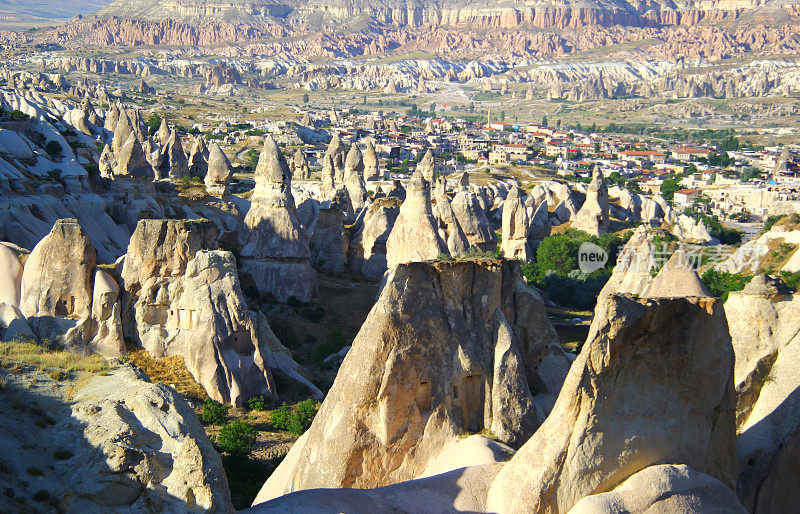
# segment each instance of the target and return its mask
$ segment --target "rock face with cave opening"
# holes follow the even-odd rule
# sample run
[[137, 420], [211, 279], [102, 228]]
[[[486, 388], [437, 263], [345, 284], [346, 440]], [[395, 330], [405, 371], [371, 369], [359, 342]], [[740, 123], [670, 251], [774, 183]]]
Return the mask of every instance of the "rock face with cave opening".
[[539, 296], [520, 281], [519, 265], [509, 261], [484, 261], [413, 263], [399, 266], [390, 274], [378, 300], [358, 334], [339, 371], [334, 384], [308, 432], [292, 451], [298, 457], [267, 481], [258, 502], [295, 490], [325, 487], [375, 487], [417, 478], [445, 445], [461, 433], [489, 430], [500, 439], [514, 445], [522, 444], [542, 421], [543, 414], [537, 406], [537, 398], [555, 394], [565, 373], [570, 361], [561, 352]]
[[240, 406], [249, 398], [257, 395], [275, 397], [275, 387], [268, 366], [271, 356], [267, 341], [261, 340], [239, 284], [235, 259], [231, 253], [216, 250], [217, 230], [211, 221], [204, 220], [141, 220], [132, 236], [122, 270], [123, 294], [123, 315], [125, 335], [143, 346], [154, 357], [182, 355], [187, 368], [212, 399]]

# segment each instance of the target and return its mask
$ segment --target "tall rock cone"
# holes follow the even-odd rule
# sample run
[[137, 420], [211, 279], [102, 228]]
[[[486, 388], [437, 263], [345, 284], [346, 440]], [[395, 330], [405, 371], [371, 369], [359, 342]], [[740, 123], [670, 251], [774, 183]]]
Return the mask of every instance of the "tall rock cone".
[[115, 178], [124, 178], [135, 179], [145, 181], [154, 181], [155, 175], [153, 168], [148, 161], [141, 144], [132, 132], [117, 154], [117, 163], [114, 175]]
[[710, 293], [698, 275], [691, 262], [686, 250], [682, 248], [678, 248], [663, 266], [642, 297], [649, 298], [694, 297], [709, 297]]
[[189, 176], [197, 178], [204, 179], [208, 171], [210, 151], [207, 146], [203, 137], [199, 136], [195, 141], [189, 153], [187, 163]]
[[440, 177], [440, 185], [434, 192], [434, 198], [436, 202], [436, 215], [439, 222], [439, 226], [446, 234], [446, 242], [450, 255], [454, 257], [468, 253], [470, 248], [470, 244], [459, 224], [451, 205], [450, 200], [444, 189], [444, 178]]
[[279, 301], [286, 301], [292, 297], [306, 302], [316, 295], [318, 285], [316, 273], [309, 266], [310, 252], [308, 235], [299, 222], [291, 189], [291, 173], [285, 158], [272, 138], [267, 137], [254, 174], [256, 184], [251, 201], [251, 207], [245, 218], [245, 224], [250, 229], [241, 252], [243, 272], [248, 273], [257, 289], [262, 293], [273, 297]]
[[437, 228], [436, 218], [433, 217], [429, 184], [420, 173], [415, 173], [408, 185], [407, 196], [400, 208], [399, 214], [386, 243], [387, 253], [387, 263], [390, 270], [400, 263], [404, 263], [437, 259], [441, 255], [448, 255], [448, 249], [446, 244], [442, 239]]
[[793, 512], [800, 501], [800, 482], [795, 471], [800, 453], [800, 336], [800, 295], [791, 291], [781, 279], [757, 274], [742, 291], [731, 292], [724, 306], [735, 353], [734, 381], [737, 393], [737, 451], [739, 463], [738, 496], [750, 513]]
[[96, 259], [96, 250], [76, 219], [60, 219], [55, 222], [49, 234], [40, 241], [26, 259], [21, 281], [20, 311], [28, 318], [49, 316], [62, 317], [74, 316], [79, 319], [87, 318], [91, 315], [92, 281]]
[[348, 153], [345, 163], [344, 184], [347, 189], [351, 205], [356, 214], [360, 212], [365, 206], [369, 196], [366, 189], [363, 176], [364, 170], [363, 158], [358, 146], [354, 144]]
[[293, 177], [297, 179], [306, 180], [310, 178], [309, 166], [304, 152], [302, 148], [298, 148], [293, 157], [292, 167]]
[[187, 177], [189, 173], [188, 160], [183, 148], [182, 142], [180, 137], [178, 137], [177, 132], [173, 132], [167, 145], [166, 150], [166, 158], [165, 163], [168, 167], [167, 176], [172, 180], [180, 180]]
[[335, 174], [336, 174], [332, 157], [326, 153], [323, 157], [321, 177], [322, 181], [322, 192], [324, 198], [332, 198], [336, 188], [335, 179]]
[[379, 161], [372, 141], [368, 139], [365, 144], [365, 149], [363, 154], [364, 172], [365, 180], [377, 180], [380, 178], [378, 174]]
[[316, 488], [370, 488], [420, 477], [429, 462], [462, 431], [490, 430], [502, 440], [514, 444], [524, 441], [539, 423], [520, 353], [552, 328], [546, 318], [543, 327], [515, 321], [528, 319], [530, 310], [545, 310], [541, 298], [521, 283], [519, 265], [502, 260], [401, 264], [389, 277], [380, 295], [343, 362], [333, 385], [311, 427], [291, 451], [296, 455], [267, 481], [255, 503], [260, 503], [288, 492]]
[[520, 189], [516, 186], [511, 188], [503, 204], [501, 242], [501, 249], [505, 258], [527, 261], [532, 257], [531, 251], [527, 241], [530, 222], [525, 206], [520, 195], [521, 193]]
[[171, 137], [172, 133], [166, 121], [166, 119], [162, 119], [159, 128], [156, 133], [155, 137], [162, 146], [167, 144]]
[[586, 200], [572, 222], [571, 228], [583, 231], [591, 235], [598, 236], [608, 232], [610, 224], [610, 219], [609, 215], [610, 209], [608, 190], [605, 184], [602, 172], [599, 167], [595, 167], [593, 174], [593, 178], [586, 193]]
[[135, 132], [132, 121], [128, 112], [123, 109], [119, 110], [119, 117], [115, 127], [113, 128], [114, 133], [112, 141], [112, 149], [116, 155], [132, 134], [135, 136]]
[[[490, 225], [484, 209], [478, 196], [462, 185], [462, 189], [455, 195], [451, 204], [454, 213], [471, 247], [477, 248], [482, 251], [493, 251], [497, 245], [497, 237]], [[467, 177], [466, 172], [461, 178]]]
[[435, 161], [433, 153], [431, 149], [428, 149], [419, 163], [418, 162], [417, 168], [425, 179], [432, 184], [435, 174]]
[[223, 196], [229, 193], [229, 185], [232, 174], [232, 167], [228, 158], [217, 143], [213, 143], [209, 150], [208, 167], [208, 171], [205, 176], [204, 182], [208, 193], [217, 196]]
[[721, 302], [708, 298], [639, 299], [615, 295], [598, 304], [586, 343], [570, 370], [553, 410], [547, 419], [491, 483], [486, 508], [491, 512], [565, 513], [584, 497], [609, 491], [636, 473], [656, 464], [683, 464], [698, 472], [707, 474], [733, 488], [735, 467], [735, 397], [733, 389], [733, 352]]

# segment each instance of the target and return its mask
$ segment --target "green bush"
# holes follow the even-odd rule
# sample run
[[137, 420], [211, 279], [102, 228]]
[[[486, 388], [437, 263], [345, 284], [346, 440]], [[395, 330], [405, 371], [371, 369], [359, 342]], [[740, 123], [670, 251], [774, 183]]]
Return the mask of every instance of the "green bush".
[[268, 407], [268, 403], [266, 399], [261, 396], [257, 396], [248, 400], [248, 409], [256, 411], [265, 411]]
[[310, 427], [317, 410], [317, 405], [313, 400], [308, 399], [298, 403], [294, 412], [291, 418], [288, 431], [300, 435], [306, 431]]
[[772, 215], [767, 217], [763, 231], [765, 232], [771, 230], [774, 225], [780, 220], [788, 216], [784, 214], [782, 215]]
[[742, 290], [753, 277], [739, 273], [733, 274], [726, 272], [718, 271], [712, 268], [703, 273], [702, 280], [712, 295], [720, 298], [724, 301], [728, 299], [729, 292]]
[[62, 155], [62, 148], [60, 144], [56, 141], [49, 141], [45, 146], [45, 151], [52, 157], [56, 158]]
[[8, 113], [9, 120], [10, 119], [16, 121], [20, 121], [29, 120], [30, 116], [19, 110], [13, 110]]
[[207, 399], [204, 404], [201, 419], [204, 424], [209, 424], [220, 425], [224, 423], [227, 417], [229, 407], [211, 399]]
[[290, 418], [292, 413], [290, 407], [284, 402], [281, 406], [273, 410], [270, 415], [270, 420], [273, 427], [280, 430], [287, 430], [290, 422]]
[[[620, 249], [633, 233], [629, 231], [622, 237], [616, 234], [608, 234], [598, 237], [571, 228], [563, 234], [547, 237], [538, 245], [535, 263], [522, 264], [521, 268], [527, 279], [548, 294], [551, 300], [561, 305], [584, 309], [592, 309], [596, 303], [596, 297], [609, 278]], [[588, 275], [580, 271], [578, 260], [579, 247], [586, 242], [594, 243], [607, 252], [608, 260], [605, 267]]]
[[789, 288], [793, 291], [797, 291], [800, 286], [800, 272], [795, 272], [781, 271], [780, 274], [781, 277]]
[[280, 407], [272, 411], [271, 416], [271, 423], [274, 428], [291, 432], [295, 434], [300, 435], [306, 431], [310, 426], [317, 411], [317, 405], [313, 400], [307, 399], [297, 404], [295, 409], [293, 410], [285, 403]]
[[254, 427], [248, 423], [241, 420], [233, 420], [220, 428], [217, 438], [217, 445], [221, 450], [233, 455], [249, 455], [252, 451], [256, 441], [256, 431]]

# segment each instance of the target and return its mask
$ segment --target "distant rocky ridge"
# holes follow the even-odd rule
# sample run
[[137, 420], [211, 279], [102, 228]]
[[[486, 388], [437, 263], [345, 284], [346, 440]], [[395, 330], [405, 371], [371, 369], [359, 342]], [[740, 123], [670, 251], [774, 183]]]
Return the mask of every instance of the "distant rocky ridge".
[[633, 4], [616, 0], [586, 0], [577, 3], [563, 2], [482, 2], [478, 4], [456, 0], [447, 0], [436, 2], [409, 2], [398, 0], [390, 2], [353, 2], [343, 1], [328, 3], [315, 0], [296, 1], [248, 0], [215, 0], [200, 2], [188, 0], [176, 0], [165, 2], [154, 0], [115, 0], [98, 12], [99, 16], [146, 20], [181, 20], [198, 23], [210, 20], [222, 20], [254, 26], [278, 24], [303, 24], [326, 25], [344, 21], [345, 26], [361, 19], [388, 25], [418, 27], [469, 25], [476, 27], [511, 28], [522, 25], [539, 28], [578, 28], [591, 25], [607, 26], [620, 25], [645, 26], [668, 25], [691, 25], [706, 20], [718, 21], [737, 18], [745, 12], [763, 4], [756, 1], [664, 2]]

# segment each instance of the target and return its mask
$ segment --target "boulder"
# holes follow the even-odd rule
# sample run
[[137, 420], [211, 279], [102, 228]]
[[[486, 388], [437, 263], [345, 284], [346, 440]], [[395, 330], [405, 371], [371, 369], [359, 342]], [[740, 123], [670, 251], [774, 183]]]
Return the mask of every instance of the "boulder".
[[257, 497], [254, 506], [244, 512], [252, 514], [283, 513], [290, 512], [328, 513], [332, 514], [356, 512], [485, 512], [485, 492], [492, 480], [501, 468], [502, 464], [485, 464], [451, 471], [433, 476], [372, 489], [317, 489], [295, 492], [266, 502], [267, 498]]
[[686, 465], [674, 465], [662, 464], [648, 467], [636, 473], [609, 492], [587, 496], [570, 510], [568, 514], [603, 514], [613, 512], [646, 513], [685, 513], [692, 512], [708, 514], [743, 514], [747, 512], [729, 487], [709, 475], [695, 471]]
[[656, 464], [684, 464], [733, 488], [735, 467], [735, 397], [733, 387], [733, 352], [721, 303], [711, 298], [640, 299], [616, 294], [598, 303], [589, 335], [577, 360], [573, 363], [553, 410], [544, 423], [506, 465], [491, 485], [487, 502], [487, 510], [498, 512], [566, 512], [586, 496], [607, 492], [636, 473]]
[[100, 511], [131, 512], [143, 511], [180, 512], [199, 510], [210, 512], [234, 512], [221, 460], [192, 409], [180, 395], [165, 385], [153, 384], [140, 372], [126, 365], [108, 376], [94, 375], [74, 393], [72, 415], [86, 443], [76, 449], [70, 463], [74, 471], [66, 477], [69, 493], [63, 496], [60, 505], [69, 512], [96, 512]]

